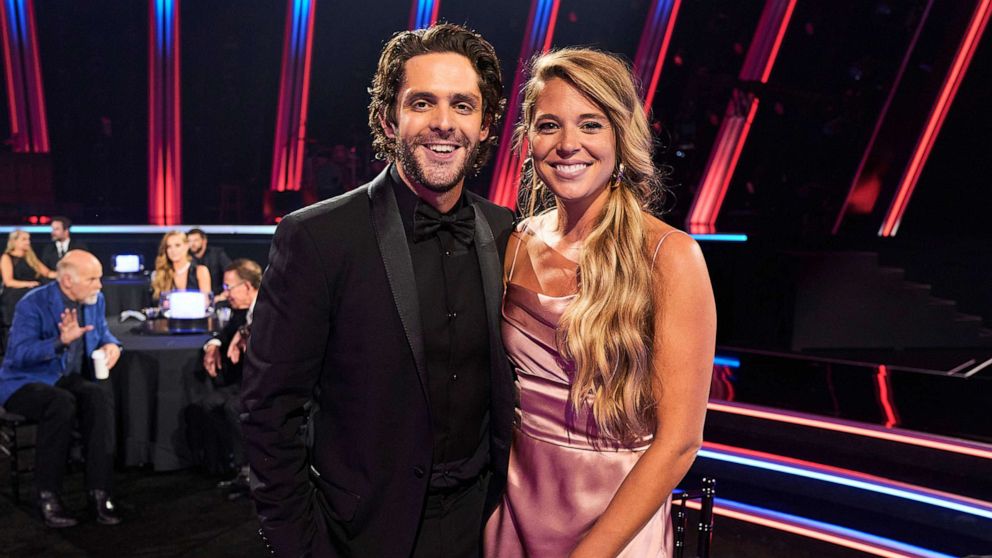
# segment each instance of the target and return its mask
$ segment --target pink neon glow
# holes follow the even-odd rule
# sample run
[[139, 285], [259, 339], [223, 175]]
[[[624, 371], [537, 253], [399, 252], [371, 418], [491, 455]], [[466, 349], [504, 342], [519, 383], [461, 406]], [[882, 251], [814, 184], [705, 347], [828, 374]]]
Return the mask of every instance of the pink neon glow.
[[[517, 68], [514, 75], [513, 85], [508, 94], [509, 100], [496, 157], [496, 163], [488, 197], [494, 202], [512, 209], [516, 204], [521, 169], [519, 155], [512, 147], [512, 136], [520, 109], [519, 91], [524, 81], [527, 62], [536, 51], [537, 45], [530, 44], [529, 35], [525, 33], [522, 44]], [[538, 38], [537, 43], [544, 53], [550, 49], [561, 0], [554, 0], [549, 15], [549, 21], [543, 38]], [[536, 24], [537, 7], [541, 0], [532, 0], [526, 31], [532, 30]]]
[[38, 153], [46, 153], [50, 151], [47, 124], [47, 119], [45, 107], [44, 94], [37, 41], [35, 15], [33, 1], [29, 0], [25, 3], [28, 11], [28, 21], [30, 37], [31, 73], [33, 77], [31, 85], [32, 105], [32, 116], [35, 121], [33, 128], [32, 140], [34, 144], [34, 151]]
[[905, 444], [992, 460], [992, 446], [898, 429], [889, 429], [834, 419], [817, 418], [797, 413], [777, 411], [765, 408], [737, 403], [724, 403], [711, 401], [707, 404], [709, 410], [827, 430], [868, 437]]
[[656, 57], [651, 79], [644, 98], [644, 105], [647, 110], [651, 105], [656, 92], [657, 86], [670, 42], [681, 3], [681, 0], [674, 0], [664, 33], [664, 37]]
[[779, 25], [771, 51], [766, 61], [760, 80], [762, 83], [766, 83], [770, 75], [782, 43], [787, 28], [794, 10], [797, 0], [790, 0]]
[[[904, 55], [892, 86], [884, 103], [858, 167], [844, 203], [839, 211], [832, 230], [832, 234], [837, 234], [849, 207], [860, 213], [870, 213], [877, 199], [881, 184], [880, 179], [875, 175], [862, 179], [862, 174], [876, 141], [908, 65], [911, 55], [914, 50], [930, 12], [934, 0], [929, 0], [912, 38]], [[870, 200], [870, 203], [858, 204]]]
[[433, 25], [437, 23], [439, 8], [441, 0], [434, 0], [433, 6], [431, 14], [430, 25]]
[[542, 53], [550, 51], [560, 5], [560, 0], [554, 0], [549, 17], [549, 21], [546, 32], [542, 49]]
[[[15, 66], [13, 62], [14, 53], [12, 51], [15, 46], [10, 35], [10, 20], [11, 14], [8, 14], [6, 2], [0, 2], [0, 31], [2, 35], [7, 94], [8, 103], [11, 121], [11, 128], [12, 136], [17, 139], [20, 135], [21, 127], [19, 118], [20, 112], [15, 84], [18, 80]], [[14, 145], [15, 151], [18, 150], [18, 146]]]
[[[172, 12], [167, 15], [160, 13], [155, 0], [149, 0], [149, 139], [148, 216], [149, 224], [170, 225], [181, 223], [182, 218], [181, 195], [181, 146], [180, 59], [179, 0], [171, 2]], [[157, 20], [162, 15], [163, 21]]]
[[861, 472], [790, 457], [711, 442], [703, 442], [703, 448], [720, 452], [749, 457], [768, 462], [791, 466], [863, 481], [870, 483], [908, 491], [988, 509], [992, 508], [992, 502], [977, 499], [898, 481]]
[[714, 232], [720, 206], [724, 200], [737, 163], [740, 157], [759, 104], [758, 97], [751, 96], [745, 117], [730, 115], [736, 110], [735, 105], [743, 101], [737, 97], [748, 95], [736, 89], [718, 134], [717, 145], [708, 163], [704, 181], [697, 198], [690, 211], [689, 222], [690, 233], [697, 234]]
[[[0, 6], [0, 19], [4, 56], [4, 64], [11, 123], [12, 148], [14, 152], [46, 153], [50, 151], [41, 71], [39, 57], [35, 18], [32, 0], [21, 2], [3, 2]], [[26, 28], [19, 26], [17, 14], [7, 10], [18, 3], [25, 12]]]
[[899, 421], [892, 398], [890, 381], [886, 365], [879, 365], [876, 380], [880, 405], [885, 413], [886, 419], [885, 428], [893, 428]]
[[895, 236], [907, 206], [947, 114], [970, 63], [978, 43], [988, 23], [992, 0], [980, 0], [940, 92], [938, 99], [931, 112], [923, 132], [914, 149], [913, 155], [900, 183], [897, 193], [887, 213], [878, 236]]
[[309, 12], [307, 16], [307, 23], [305, 52], [304, 56], [301, 97], [297, 114], [298, 121], [292, 175], [286, 185], [286, 189], [297, 190], [301, 189], [303, 165], [305, 150], [306, 126], [306, 117], [308, 113], [309, 89], [311, 73], [314, 15], [316, 0], [311, 0], [309, 7]]
[[[714, 504], [714, 514], [809, 538], [861, 551], [886, 558], [915, 558], [915, 555], [893, 550], [849, 537], [844, 537], [824, 531], [737, 509], [719, 504]], [[699, 503], [691, 500], [687, 502], [687, 507], [698, 510], [702, 507]]]

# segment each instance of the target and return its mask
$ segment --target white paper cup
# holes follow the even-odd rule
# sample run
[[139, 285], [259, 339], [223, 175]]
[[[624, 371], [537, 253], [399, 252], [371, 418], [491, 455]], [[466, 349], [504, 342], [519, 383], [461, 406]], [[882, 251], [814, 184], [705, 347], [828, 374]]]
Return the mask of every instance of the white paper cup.
[[109, 369], [107, 365], [107, 357], [105, 351], [101, 349], [92, 352], [91, 357], [93, 360], [94, 374], [96, 379], [103, 380], [109, 378]]

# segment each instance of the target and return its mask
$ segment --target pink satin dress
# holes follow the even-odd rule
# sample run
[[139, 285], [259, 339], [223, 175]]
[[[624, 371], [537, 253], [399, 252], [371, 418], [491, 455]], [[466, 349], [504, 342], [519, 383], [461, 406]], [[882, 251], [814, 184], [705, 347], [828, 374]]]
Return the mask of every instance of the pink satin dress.
[[[529, 264], [528, 251], [515, 249], [503, 304], [502, 336], [517, 376], [516, 385], [519, 395], [508, 473], [508, 482], [503, 500], [488, 522], [485, 532], [485, 556], [492, 558], [546, 558], [567, 557], [604, 511], [619, 487], [649, 444], [650, 438], [625, 447], [598, 436], [588, 412], [574, 413], [568, 403], [570, 388], [569, 366], [556, 349], [556, 327], [563, 312], [575, 295], [555, 296], [543, 294], [512, 281], [519, 251], [521, 267]], [[673, 550], [669, 499], [618, 556], [625, 558], [668, 558]], [[540, 241], [526, 231], [517, 234], [525, 238], [520, 244]]]

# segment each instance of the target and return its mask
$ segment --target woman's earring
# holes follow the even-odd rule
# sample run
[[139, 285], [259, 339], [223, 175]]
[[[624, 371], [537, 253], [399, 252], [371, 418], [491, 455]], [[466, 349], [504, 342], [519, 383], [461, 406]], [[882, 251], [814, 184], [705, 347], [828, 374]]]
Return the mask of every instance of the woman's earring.
[[613, 175], [611, 183], [611, 188], [615, 189], [620, 187], [623, 181], [624, 177], [625, 167], [621, 161], [618, 166]]

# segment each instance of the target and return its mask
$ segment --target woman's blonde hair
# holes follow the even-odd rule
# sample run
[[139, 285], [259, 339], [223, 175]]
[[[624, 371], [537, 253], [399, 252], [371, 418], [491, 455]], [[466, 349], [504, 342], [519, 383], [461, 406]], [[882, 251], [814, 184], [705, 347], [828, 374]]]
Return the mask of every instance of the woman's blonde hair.
[[[185, 232], [178, 230], [174, 230], [167, 233], [161, 238], [155, 262], [155, 271], [151, 283], [153, 301], [157, 301], [162, 292], [166, 292], [172, 290], [174, 285], [174, 271], [171, 262], [168, 258], [166, 252], [168, 239], [174, 236], [182, 236], [183, 242], [187, 242], [187, 236]], [[187, 259], [192, 262], [192, 256], [187, 253]], [[195, 270], [191, 270], [190, 273], [195, 273]]]
[[[29, 243], [23, 258], [34, 271], [37, 277], [42, 277], [41, 267], [43, 265], [32, 248]], [[18, 229], [15, 229], [9, 234], [7, 244], [4, 253], [12, 257], [15, 249], [15, 243], [22, 237], [29, 236], [29, 232]]]
[[[654, 195], [661, 194], [661, 180], [653, 161], [653, 142], [648, 121], [628, 64], [611, 54], [585, 48], [565, 48], [541, 55], [532, 62], [530, 78], [523, 88], [522, 120], [515, 131], [516, 146], [522, 151], [534, 124], [537, 99], [548, 80], [562, 79], [603, 110], [614, 132], [617, 163], [602, 214], [584, 240], [577, 273], [578, 294], [562, 315], [558, 329], [558, 343], [561, 354], [575, 364], [570, 399], [575, 411], [588, 404], [601, 435], [624, 443], [653, 432], [655, 398], [652, 389], [651, 357], [654, 317], [651, 255], [647, 252], [645, 211]], [[521, 180], [521, 205], [531, 217], [554, 200], [530, 163], [525, 162]]]

